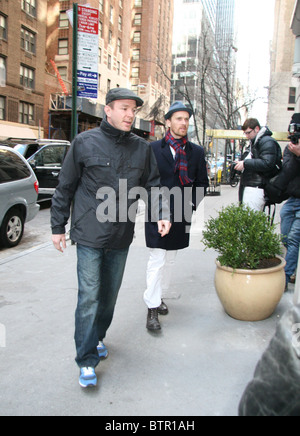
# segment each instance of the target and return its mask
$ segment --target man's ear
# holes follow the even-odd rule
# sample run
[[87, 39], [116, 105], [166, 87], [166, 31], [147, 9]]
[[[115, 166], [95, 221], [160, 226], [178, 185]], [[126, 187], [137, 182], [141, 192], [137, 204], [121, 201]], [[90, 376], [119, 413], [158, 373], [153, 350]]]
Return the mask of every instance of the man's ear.
[[169, 118], [167, 121], [166, 119], [166, 125], [169, 130], [171, 126], [171, 122]]
[[107, 117], [110, 117], [111, 113], [111, 109], [107, 104], [104, 108], [105, 113]]

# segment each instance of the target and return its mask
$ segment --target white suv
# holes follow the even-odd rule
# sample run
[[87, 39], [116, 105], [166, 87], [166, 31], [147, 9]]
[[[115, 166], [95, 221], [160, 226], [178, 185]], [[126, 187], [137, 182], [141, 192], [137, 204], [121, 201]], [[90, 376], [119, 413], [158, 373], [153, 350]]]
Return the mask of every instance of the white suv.
[[19, 244], [23, 236], [25, 223], [35, 218], [40, 208], [37, 202], [39, 185], [36, 177], [32, 169], [25, 159], [15, 150], [4, 146], [0, 146], [0, 246], [5, 247], [14, 247]]

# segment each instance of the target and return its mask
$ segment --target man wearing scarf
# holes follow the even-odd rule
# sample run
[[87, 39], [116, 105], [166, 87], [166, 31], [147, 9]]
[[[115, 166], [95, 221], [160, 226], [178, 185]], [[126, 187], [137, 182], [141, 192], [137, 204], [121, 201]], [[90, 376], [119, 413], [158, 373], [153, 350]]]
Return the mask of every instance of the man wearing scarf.
[[[161, 330], [161, 325], [157, 315], [167, 315], [169, 311], [166, 305], [162, 299], [163, 293], [167, 291], [170, 285], [173, 265], [178, 251], [189, 246], [192, 215], [205, 195], [206, 189], [209, 185], [205, 155], [203, 148], [188, 141], [188, 135], [189, 121], [193, 111], [180, 102], [175, 102], [170, 108], [165, 117], [168, 130], [166, 136], [161, 140], [151, 144], [156, 158], [161, 178], [161, 185], [168, 193], [175, 188], [176, 195], [169, 195], [171, 212], [173, 216], [172, 228], [168, 236], [164, 238], [160, 238], [150, 218], [146, 224], [146, 242], [151, 251], [147, 269], [147, 288], [144, 296], [144, 300], [148, 308], [147, 329], [151, 331]], [[190, 204], [190, 213], [186, 213], [185, 205]], [[178, 210], [183, 213], [178, 214]]]

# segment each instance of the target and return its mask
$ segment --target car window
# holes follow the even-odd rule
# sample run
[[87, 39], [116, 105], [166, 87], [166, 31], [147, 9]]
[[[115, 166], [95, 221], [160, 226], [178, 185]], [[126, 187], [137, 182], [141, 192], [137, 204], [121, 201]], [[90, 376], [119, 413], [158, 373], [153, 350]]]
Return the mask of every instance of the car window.
[[13, 181], [24, 179], [30, 177], [31, 173], [29, 169], [25, 163], [14, 153], [8, 150], [0, 150], [0, 184]]
[[28, 159], [39, 150], [39, 145], [37, 144], [19, 144], [15, 146], [15, 148], [19, 153], [25, 157], [25, 159]]
[[48, 146], [39, 151], [34, 157], [34, 161], [35, 159], [36, 166], [55, 167], [61, 167], [62, 165], [65, 153], [65, 146]]

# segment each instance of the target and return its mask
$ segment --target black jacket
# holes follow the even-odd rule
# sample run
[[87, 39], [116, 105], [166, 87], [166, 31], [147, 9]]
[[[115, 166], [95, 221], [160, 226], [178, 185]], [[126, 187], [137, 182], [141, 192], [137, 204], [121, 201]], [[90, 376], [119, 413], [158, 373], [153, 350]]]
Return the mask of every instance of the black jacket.
[[[152, 187], [160, 187], [160, 178], [154, 154], [151, 147], [146, 141], [132, 133], [127, 133], [117, 130], [104, 120], [100, 127], [83, 133], [76, 137], [68, 154], [61, 171], [59, 185], [53, 198], [51, 213], [52, 234], [64, 234], [66, 225], [69, 219], [71, 206], [73, 201], [72, 215], [71, 240], [88, 247], [97, 248], [124, 249], [129, 247], [133, 239], [135, 225], [134, 220], [137, 208], [137, 198], [128, 200], [128, 191], [135, 187], [143, 187], [149, 192]], [[107, 198], [111, 199], [109, 206], [112, 218], [102, 223], [103, 213], [109, 212], [103, 207], [107, 202]], [[127, 190], [120, 193], [119, 184], [121, 179], [127, 183]], [[169, 215], [165, 210], [164, 215], [161, 207], [157, 219], [168, 219]], [[126, 216], [129, 209], [132, 217], [130, 221]], [[103, 195], [103, 192], [107, 192], [109, 197]]]
[[248, 159], [244, 160], [245, 169], [241, 178], [241, 185], [244, 187], [255, 187], [264, 188], [267, 181], [278, 174], [282, 166], [282, 153], [281, 148], [274, 138], [272, 138], [272, 132], [267, 127], [263, 127], [259, 132], [251, 146], [252, 159]]
[[267, 184], [265, 188], [268, 198], [271, 203], [280, 203], [290, 197], [300, 198], [300, 158], [296, 156], [286, 147], [284, 154], [282, 171], [274, 178], [270, 180]]
[[[193, 208], [189, 208], [190, 216], [186, 213], [188, 209], [179, 211], [174, 209], [174, 199], [172, 195], [170, 198], [170, 208], [173, 219], [172, 227], [169, 234], [163, 238], [158, 234], [154, 224], [150, 222], [146, 223], [146, 243], [149, 248], [158, 248], [168, 250], [176, 250], [183, 249], [189, 246], [189, 238], [190, 240], [189, 230], [191, 223], [193, 209], [196, 210], [200, 202], [204, 197], [206, 189], [209, 185], [207, 173], [207, 165], [203, 148], [192, 143], [188, 142], [185, 149], [187, 157], [188, 167], [188, 176], [193, 182], [184, 198], [183, 191], [184, 189], [181, 184], [179, 178], [179, 172], [175, 173], [175, 161], [169, 146], [164, 139], [151, 144], [153, 150], [157, 161], [161, 177], [161, 185], [171, 190], [176, 187], [181, 194], [181, 199], [185, 199], [185, 201], [193, 203]], [[200, 188], [197, 194], [196, 188]], [[184, 209], [184, 200], [182, 204]]]

